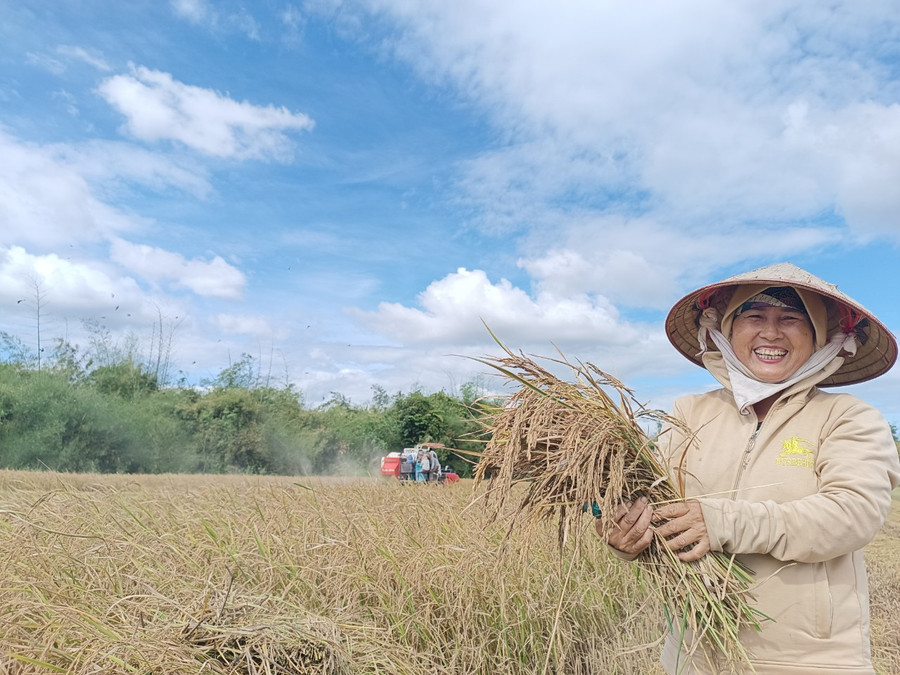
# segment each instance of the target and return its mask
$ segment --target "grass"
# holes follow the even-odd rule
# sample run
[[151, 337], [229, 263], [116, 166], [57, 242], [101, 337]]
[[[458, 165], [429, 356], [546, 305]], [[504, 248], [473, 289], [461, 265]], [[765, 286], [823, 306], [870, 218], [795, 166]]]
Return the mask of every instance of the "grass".
[[893, 494], [893, 506], [886, 523], [881, 532], [865, 550], [869, 581], [873, 652], [873, 656], [877, 672], [884, 675], [900, 675], [900, 487]]
[[[104, 476], [0, 471], [0, 674], [93, 673], [411, 673], [564, 673], [659, 674], [656, 640], [661, 630], [661, 612], [633, 567], [610, 557], [603, 545], [586, 545], [577, 558], [559, 556], [552, 524], [542, 541], [530, 543], [528, 563], [502, 554], [505, 530], [486, 523], [479, 509], [465, 509], [472, 497], [471, 482], [450, 486], [405, 486], [390, 481], [186, 476]], [[870, 547], [875, 655], [880, 674], [900, 672], [896, 647], [900, 630], [900, 515], [896, 507], [888, 528]]]

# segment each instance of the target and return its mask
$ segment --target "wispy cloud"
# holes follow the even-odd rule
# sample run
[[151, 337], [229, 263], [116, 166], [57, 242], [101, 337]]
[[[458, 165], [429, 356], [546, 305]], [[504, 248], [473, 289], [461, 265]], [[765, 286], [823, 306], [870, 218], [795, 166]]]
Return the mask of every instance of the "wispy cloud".
[[273, 328], [272, 323], [269, 317], [257, 314], [223, 314], [213, 317], [214, 323], [219, 330], [228, 335], [244, 335], [271, 340], [284, 340], [288, 335], [287, 330]]
[[192, 161], [162, 155], [125, 143], [94, 141], [82, 144], [52, 144], [24, 143], [0, 129], [0, 229], [0, 243], [24, 243], [46, 249], [62, 244], [105, 240], [121, 233], [134, 231], [147, 226], [148, 220], [110, 203], [109, 198], [116, 185], [134, 184], [148, 187], [160, 192], [173, 188], [201, 198], [207, 197], [212, 190], [206, 170]]
[[110, 194], [117, 184], [126, 183], [141, 185], [163, 193], [171, 188], [202, 199], [209, 197], [213, 190], [208, 169], [196, 161], [176, 154], [162, 154], [125, 142], [95, 140], [80, 144], [55, 144], [46, 148], [58, 159], [92, 184], [102, 185], [105, 194]]
[[306, 23], [306, 18], [303, 12], [294, 5], [288, 4], [281, 13], [280, 18], [284, 28], [284, 32], [282, 38], [283, 42], [289, 45], [296, 45], [301, 40]]
[[315, 123], [306, 115], [270, 105], [264, 107], [234, 100], [211, 90], [178, 82], [169, 74], [142, 67], [133, 67], [130, 74], [113, 76], [103, 81], [98, 89], [101, 96], [127, 118], [126, 128], [134, 136], [146, 141], [175, 140], [203, 154], [219, 157], [289, 160], [293, 153], [292, 142], [285, 132], [311, 130]]
[[614, 299], [617, 306], [666, 310], [678, 296], [680, 289], [700, 283], [718, 270], [749, 260], [763, 260], [773, 254], [773, 242], [777, 241], [777, 255], [789, 258], [807, 251], [848, 240], [846, 233], [838, 227], [796, 227], [722, 222], [715, 228], [678, 227], [677, 223], [656, 221], [650, 218], [634, 218], [592, 214], [571, 220], [552, 232], [534, 232], [522, 247], [528, 254], [519, 259], [519, 265], [526, 270], [538, 289], [563, 297], [586, 293], [599, 294]]
[[211, 18], [215, 13], [211, 4], [208, 0], [172, 0], [171, 4], [175, 13], [182, 18], [198, 24], [211, 20]]
[[4, 157], [0, 165], [0, 243], [27, 243], [46, 248], [81, 241], [99, 240], [134, 228], [141, 220], [99, 200], [94, 194], [88, 182], [80, 172], [60, 160], [52, 148], [19, 141], [0, 130], [0, 156]]
[[260, 28], [258, 22], [244, 7], [238, 6], [231, 10], [223, 11], [207, 0], [171, 0], [171, 6], [176, 15], [193, 24], [204, 27], [214, 32], [235, 32], [240, 33], [253, 40], [260, 40]]
[[388, 19], [395, 29], [380, 43], [434, 84], [452, 83], [460, 95], [482, 107], [504, 133], [504, 142], [467, 163], [459, 185], [478, 222], [490, 230], [554, 226], [561, 207], [586, 201], [605, 209], [610, 201], [637, 206], [643, 214], [663, 211], [688, 227], [741, 218], [782, 222], [818, 218], [823, 212], [838, 211], [858, 234], [900, 234], [894, 213], [900, 205], [900, 191], [883, 189], [900, 174], [900, 144], [896, 144], [898, 85], [885, 55], [869, 46], [890, 39], [891, 22], [885, 21], [884, 6], [831, 3], [826, 7], [800, 3], [721, 3], [703, 0], [674, 4], [659, 0], [646, 4], [576, 2], [552, 5], [536, 1], [505, 3], [352, 0], [333, 4], [341, 16], [355, 10]]
[[102, 57], [90, 52], [82, 47], [69, 45], [62, 45], [56, 48], [57, 53], [68, 58], [79, 60], [101, 71], [110, 71], [111, 67]]
[[61, 61], [46, 54], [31, 52], [26, 52], [26, 62], [32, 65], [45, 70], [55, 75], [60, 75], [64, 73], [66, 69], [66, 65]]
[[55, 75], [60, 76], [66, 72], [69, 63], [74, 60], [83, 62], [100, 71], [108, 71], [112, 69], [103, 58], [81, 47], [69, 45], [60, 45], [55, 50], [53, 54], [30, 52], [26, 53], [27, 62], [48, 71]]

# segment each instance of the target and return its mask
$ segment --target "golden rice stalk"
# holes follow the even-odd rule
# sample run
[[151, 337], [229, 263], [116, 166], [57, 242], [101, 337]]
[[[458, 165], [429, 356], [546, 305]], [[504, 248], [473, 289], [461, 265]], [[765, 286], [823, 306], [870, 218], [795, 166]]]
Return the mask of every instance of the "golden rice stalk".
[[[204, 604], [206, 608], [199, 619], [184, 627], [182, 638], [204, 652], [207, 659], [225, 668], [227, 672], [266, 675], [348, 675], [350, 671], [350, 656], [345, 647], [343, 636], [337, 625], [331, 620], [298, 611], [298, 615], [290, 618], [264, 609], [265, 600], [225, 604], [232, 598], [227, 594], [222, 598], [208, 597]], [[218, 612], [212, 610], [221, 603]]]
[[[524, 493], [509, 524], [526, 535], [539, 520], [556, 519], [561, 548], [570, 537], [578, 544], [585, 510], [594, 512], [606, 533], [616, 527], [614, 518], [619, 505], [645, 495], [652, 507], [683, 499], [683, 494], [657, 453], [654, 442], [642, 426], [680, 425], [662, 412], [645, 409], [621, 382], [589, 363], [571, 363], [563, 357], [543, 360], [572, 370], [574, 381], [563, 381], [522, 354], [516, 354], [497, 340], [506, 355], [476, 359], [498, 371], [516, 389], [503, 405], [488, 412], [481, 421], [488, 439], [475, 469], [475, 485], [488, 481], [485, 503], [489, 514], [496, 519], [512, 496]], [[749, 604], [752, 572], [726, 553], [712, 552], [695, 562], [683, 563], [658, 535], [636, 561], [649, 579], [651, 588], [665, 607], [670, 629], [684, 637], [693, 633], [692, 651], [704, 643], [733, 663], [748, 660], [738, 638], [738, 631], [747, 626], [759, 631], [759, 622], [767, 617]]]

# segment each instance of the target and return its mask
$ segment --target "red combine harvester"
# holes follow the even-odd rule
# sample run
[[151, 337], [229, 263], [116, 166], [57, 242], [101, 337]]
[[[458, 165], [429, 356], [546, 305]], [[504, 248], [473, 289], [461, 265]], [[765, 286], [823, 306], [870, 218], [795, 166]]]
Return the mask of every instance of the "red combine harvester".
[[[381, 475], [396, 478], [402, 482], [416, 481], [415, 470], [416, 456], [420, 450], [430, 450], [446, 447], [441, 443], [421, 443], [411, 448], [405, 448], [399, 452], [391, 452], [381, 458]], [[444, 466], [440, 471], [437, 482], [444, 483], [454, 483], [459, 481], [459, 477], [450, 466]]]

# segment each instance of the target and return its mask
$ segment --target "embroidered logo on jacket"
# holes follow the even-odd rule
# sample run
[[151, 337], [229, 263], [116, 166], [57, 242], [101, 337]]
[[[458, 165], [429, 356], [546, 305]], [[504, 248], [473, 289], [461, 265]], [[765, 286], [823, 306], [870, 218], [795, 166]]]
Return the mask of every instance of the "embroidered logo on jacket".
[[810, 468], [814, 468], [814, 452], [811, 448], [811, 443], [796, 436], [784, 440], [782, 444], [782, 451], [778, 456], [776, 460], [776, 465], [787, 466], [796, 466]]

